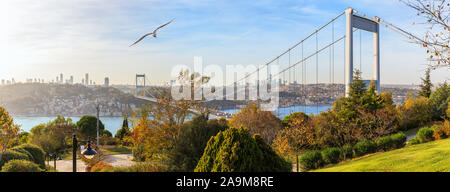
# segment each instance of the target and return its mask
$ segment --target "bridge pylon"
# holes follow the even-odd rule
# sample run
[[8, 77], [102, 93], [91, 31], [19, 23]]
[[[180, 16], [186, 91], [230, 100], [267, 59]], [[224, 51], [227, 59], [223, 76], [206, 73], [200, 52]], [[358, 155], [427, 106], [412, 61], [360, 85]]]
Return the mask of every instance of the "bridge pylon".
[[376, 85], [376, 89], [379, 94], [380, 92], [380, 67], [379, 44], [379, 18], [377, 17], [370, 19], [365, 18], [354, 14], [354, 10], [350, 7], [345, 11], [346, 17], [346, 28], [345, 51], [345, 96], [347, 97], [349, 93], [351, 84], [353, 79], [353, 28], [357, 28], [361, 30], [368, 31], [373, 33], [373, 44], [374, 48], [373, 59], [374, 74], [372, 79]]
[[145, 74], [136, 74], [136, 83], [135, 96], [138, 96], [138, 94], [140, 90], [144, 90], [144, 97], [145, 95], [145, 91], [146, 81]]

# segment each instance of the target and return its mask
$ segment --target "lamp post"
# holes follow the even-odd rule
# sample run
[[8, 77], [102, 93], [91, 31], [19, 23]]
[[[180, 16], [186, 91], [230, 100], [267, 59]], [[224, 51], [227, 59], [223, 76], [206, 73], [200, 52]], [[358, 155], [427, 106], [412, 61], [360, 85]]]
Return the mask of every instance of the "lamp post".
[[98, 149], [99, 145], [99, 117], [100, 105], [97, 99], [96, 109], [97, 113], [97, 123], [96, 121], [97, 125], [96, 123], [97, 133], [97, 144], [96, 146]]
[[[91, 141], [89, 136], [87, 143], [88, 141], [88, 146], [89, 147], [80, 153], [82, 154], [88, 159], [92, 159], [97, 153], [96, 151], [91, 148]], [[73, 172], [76, 172], [76, 155], [78, 143], [78, 141], [75, 133], [73, 136]]]

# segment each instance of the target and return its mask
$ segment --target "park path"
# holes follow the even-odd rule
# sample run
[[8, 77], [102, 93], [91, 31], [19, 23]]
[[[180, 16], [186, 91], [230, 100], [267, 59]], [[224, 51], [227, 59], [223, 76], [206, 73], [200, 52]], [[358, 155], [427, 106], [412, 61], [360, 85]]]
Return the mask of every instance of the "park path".
[[[115, 167], [126, 166], [130, 166], [134, 164], [136, 162], [132, 161], [133, 158], [131, 154], [116, 154], [114, 155], [105, 155], [105, 159], [104, 162], [108, 163]], [[56, 163], [56, 170], [59, 172], [72, 172], [73, 170], [73, 161], [71, 160], [57, 160]], [[86, 168], [85, 164], [80, 160], [78, 158], [77, 163], [77, 172], [85, 172], [85, 168]], [[53, 162], [50, 162], [50, 165], [53, 166]]]

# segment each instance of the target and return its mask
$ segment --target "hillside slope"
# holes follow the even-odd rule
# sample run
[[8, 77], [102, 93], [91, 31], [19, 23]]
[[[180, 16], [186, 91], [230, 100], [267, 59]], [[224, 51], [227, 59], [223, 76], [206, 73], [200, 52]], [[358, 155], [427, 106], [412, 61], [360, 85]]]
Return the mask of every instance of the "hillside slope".
[[315, 170], [319, 172], [450, 172], [450, 139], [445, 139], [432, 142], [410, 146], [404, 148], [382, 153], [370, 154], [366, 156], [356, 159], [344, 162], [331, 167]]

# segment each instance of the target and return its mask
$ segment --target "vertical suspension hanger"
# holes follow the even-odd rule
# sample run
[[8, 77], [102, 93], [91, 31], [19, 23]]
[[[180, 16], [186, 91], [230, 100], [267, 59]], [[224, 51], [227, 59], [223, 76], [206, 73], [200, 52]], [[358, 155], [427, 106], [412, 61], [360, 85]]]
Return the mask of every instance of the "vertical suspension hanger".
[[[289, 88], [288, 91], [290, 91], [292, 79], [291, 78], [291, 69], [292, 71], [291, 64], [291, 50], [290, 48], [288, 54], [289, 70], [289, 80], [288, 84]], [[290, 113], [292, 113], [292, 109], [289, 105], [289, 109]]]
[[[316, 95], [317, 97], [318, 89], [318, 32], [316, 32], [316, 89], [315, 93], [316, 91]], [[318, 113], [318, 103], [316, 98], [316, 113]]]
[[289, 70], [289, 80], [288, 82], [290, 85], [291, 81], [291, 51], [289, 48], [288, 56]]
[[[304, 79], [303, 84], [303, 95], [305, 98], [305, 102], [307, 97], [306, 92], [306, 84], [307, 80], [306, 63], [304, 59], [304, 41], [302, 44], [302, 51], [303, 69], [304, 67], [303, 71], [304, 75], [303, 74]], [[303, 105], [304, 107], [303, 112], [307, 113], [306, 112], [306, 101]]]
[[332, 44], [330, 48], [330, 72], [331, 94], [331, 98], [333, 97], [334, 93], [334, 22], [332, 22]]

